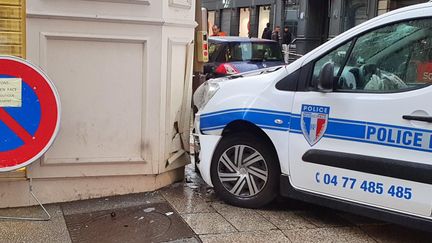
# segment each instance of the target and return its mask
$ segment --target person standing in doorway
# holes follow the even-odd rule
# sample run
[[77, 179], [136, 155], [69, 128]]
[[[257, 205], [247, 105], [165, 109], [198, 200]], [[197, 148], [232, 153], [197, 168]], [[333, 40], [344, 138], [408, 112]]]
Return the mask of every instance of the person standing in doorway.
[[213, 25], [212, 29], [213, 33], [212, 36], [226, 36], [226, 33], [221, 31], [219, 27], [217, 25]]
[[290, 45], [292, 41], [292, 35], [290, 31], [289, 32], [289, 27], [287, 26], [285, 26], [282, 38], [282, 44]]
[[270, 26], [270, 23], [267, 23], [266, 25], [266, 29], [265, 27], [264, 30], [262, 34], [262, 39], [269, 39], [270, 41], [272, 33]]
[[282, 40], [280, 33], [280, 26], [276, 26], [271, 36], [271, 39], [277, 41], [279, 43], [281, 43], [281, 38]]
[[284, 59], [285, 63], [289, 63], [289, 48], [292, 41], [292, 35], [290, 31], [288, 26], [285, 26], [282, 35], [282, 52], [284, 56]]

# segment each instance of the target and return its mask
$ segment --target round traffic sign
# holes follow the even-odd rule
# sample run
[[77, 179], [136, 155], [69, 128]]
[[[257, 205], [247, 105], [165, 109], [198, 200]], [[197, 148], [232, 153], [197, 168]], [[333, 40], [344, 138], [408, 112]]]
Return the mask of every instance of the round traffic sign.
[[38, 159], [45, 153], [52, 144], [59, 130], [60, 116], [60, 103], [58, 94], [56, 88], [46, 75], [37, 67], [25, 60], [19, 58], [6, 56], [0, 56], [0, 172], [12, 171], [26, 166]]

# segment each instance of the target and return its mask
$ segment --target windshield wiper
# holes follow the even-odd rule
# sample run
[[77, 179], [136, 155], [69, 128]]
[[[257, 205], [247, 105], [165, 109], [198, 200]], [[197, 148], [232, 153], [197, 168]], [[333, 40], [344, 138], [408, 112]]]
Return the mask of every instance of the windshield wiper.
[[231, 80], [234, 79], [245, 77], [242, 75], [231, 75], [226, 77]]
[[283, 67], [275, 67], [273, 68], [268, 68], [262, 71], [260, 74], [269, 73], [275, 72], [276, 71], [282, 68]]

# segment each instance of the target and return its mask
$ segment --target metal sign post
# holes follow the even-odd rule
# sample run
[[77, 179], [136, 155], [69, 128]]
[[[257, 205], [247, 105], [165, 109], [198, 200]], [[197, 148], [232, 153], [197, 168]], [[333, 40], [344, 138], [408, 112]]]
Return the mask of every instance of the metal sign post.
[[34, 221], [49, 221], [51, 220], [51, 216], [47, 210], [46, 209], [33, 192], [32, 182], [32, 178], [30, 178], [29, 181], [29, 192], [34, 200], [35, 200], [42, 209], [46, 215], [47, 216], [46, 218], [40, 217], [30, 217], [4, 216], [0, 216], [0, 220], [15, 220]]
[[[23, 59], [9, 56], [0, 56], [0, 173], [14, 171], [29, 165], [40, 158], [49, 148], [52, 144], [59, 130], [60, 118], [60, 103], [57, 91], [53, 84], [45, 74], [37, 67]], [[50, 220], [51, 217], [45, 208], [37, 198], [33, 191], [32, 178], [29, 178], [29, 192], [49, 218], [6, 217], [0, 217], [0, 219], [33, 220]]]

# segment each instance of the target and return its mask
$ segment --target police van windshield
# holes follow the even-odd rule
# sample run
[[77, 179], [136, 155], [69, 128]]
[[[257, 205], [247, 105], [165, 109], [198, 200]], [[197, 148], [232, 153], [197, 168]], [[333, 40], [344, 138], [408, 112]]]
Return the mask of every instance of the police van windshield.
[[410, 25], [406, 24], [388, 26], [388, 27], [380, 29], [369, 34], [359, 38], [357, 42], [358, 45], [367, 46], [369, 48], [359, 49], [356, 50], [356, 56], [360, 57], [366, 60], [374, 56], [379, 52], [393, 45], [397, 42], [411, 35], [421, 28], [417, 26]]
[[318, 78], [323, 66], [329, 63], [333, 64], [337, 81], [337, 90], [360, 90], [369, 92], [380, 91], [384, 91], [389, 92], [421, 88], [432, 84], [432, 19], [427, 19], [409, 20], [381, 27], [364, 34], [332, 51], [320, 59], [315, 62], [312, 84], [316, 84]]
[[[415, 89], [424, 87], [432, 84], [432, 19], [419, 19], [417, 20], [410, 20], [385, 26], [381, 28], [373, 30], [361, 36], [355, 41], [349, 57], [344, 56], [343, 60], [347, 60], [338, 82], [338, 90], [360, 90], [374, 92], [390, 92]], [[331, 59], [337, 67], [337, 59], [334, 54]], [[342, 67], [345, 62], [340, 62]]]
[[[356, 84], [351, 86], [357, 89], [389, 91], [418, 88], [432, 83], [432, 78], [430, 74], [432, 71], [432, 19], [423, 19], [421, 20], [413, 20], [386, 26], [359, 37], [353, 48], [346, 67], [345, 68], [345, 77], [353, 76]], [[361, 69], [352, 69], [357, 67]], [[352, 76], [346, 72], [352, 73]]]

